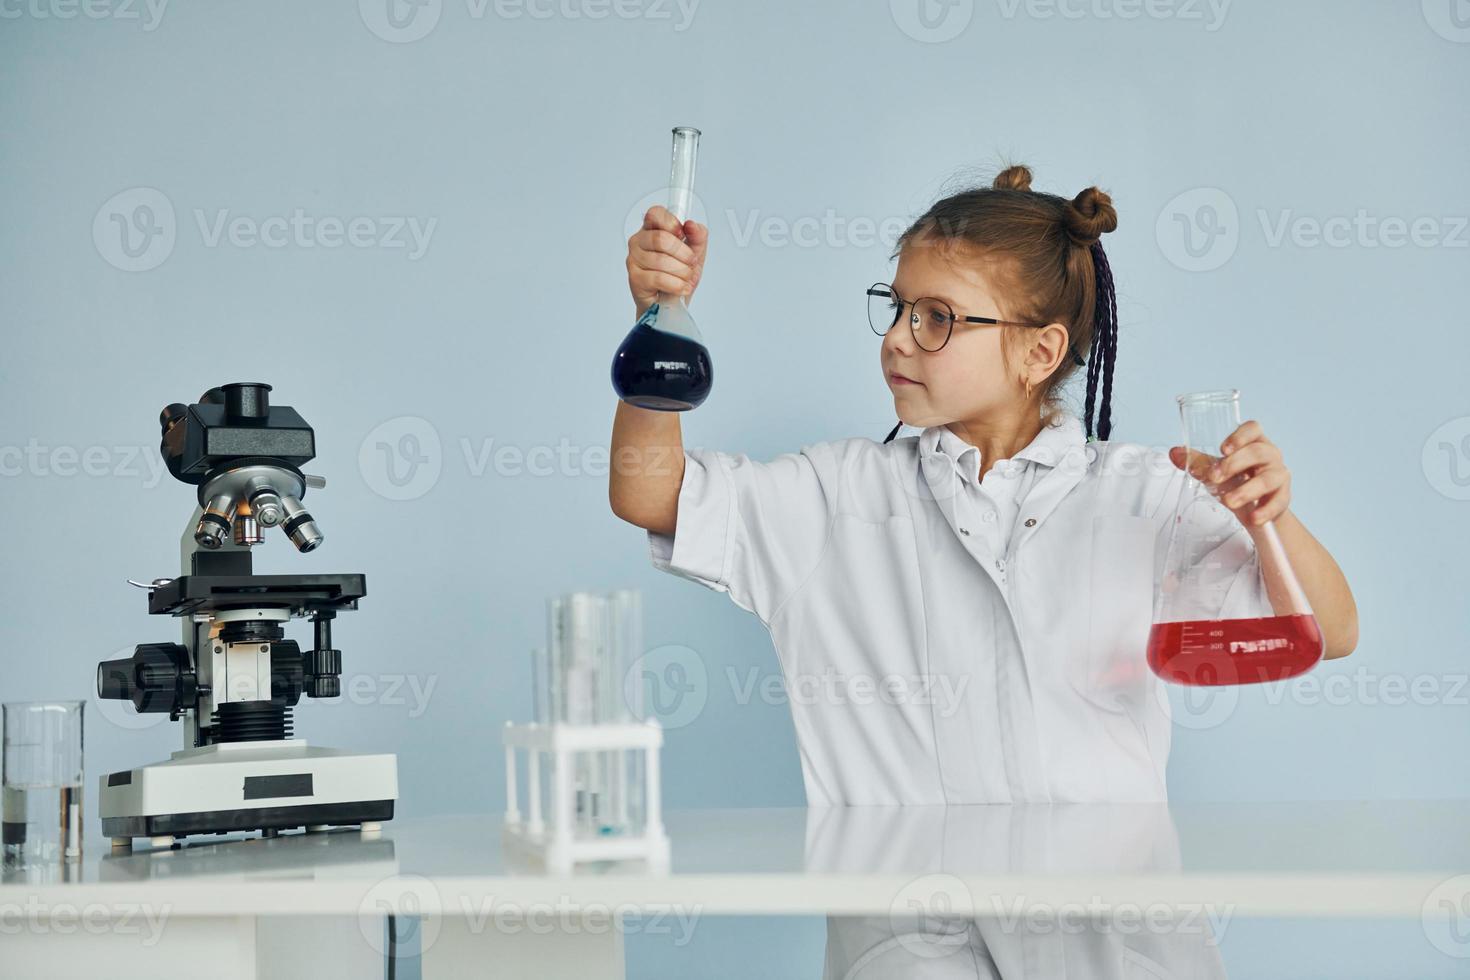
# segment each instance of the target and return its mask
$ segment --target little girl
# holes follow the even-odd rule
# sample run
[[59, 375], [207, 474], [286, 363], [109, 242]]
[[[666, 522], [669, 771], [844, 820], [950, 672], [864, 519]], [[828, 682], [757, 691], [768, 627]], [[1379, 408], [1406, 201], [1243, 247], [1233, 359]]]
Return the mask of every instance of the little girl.
[[[1071, 199], [1031, 190], [1029, 169], [1013, 165], [992, 184], [940, 200], [899, 238], [893, 281], [867, 288], [870, 324], [881, 337], [880, 362], [900, 423], [882, 444], [866, 437], [814, 444], [765, 462], [711, 450], [684, 450], [679, 415], [617, 404], [609, 497], [614, 514], [647, 531], [654, 565], [730, 595], [769, 629], [787, 684], [819, 693], [791, 701], [808, 805], [1163, 801], [1170, 736], [1168, 704], [1145, 660], [1156, 571], [1183, 476], [1184, 447], [1163, 451], [1109, 439], [1118, 329], [1112, 275], [1099, 238], [1118, 224], [1110, 196], [1092, 186]], [[1336, 562], [1289, 509], [1291, 474], [1258, 423], [1249, 420], [1228, 437], [1213, 468], [1196, 472], [1219, 496], [1223, 543], [1212, 552], [1226, 596], [1216, 619], [1273, 615], [1254, 543], [1272, 520], [1320, 624], [1327, 659], [1350, 654], [1356, 643], [1356, 607]], [[661, 292], [692, 296], [704, 268], [708, 229], [655, 206], [629, 241], [628, 280], [639, 316]], [[1085, 369], [1085, 409], [1080, 420], [1059, 399], [1064, 384]], [[894, 438], [904, 423], [920, 434]], [[829, 930], [829, 972], [836, 937]]]

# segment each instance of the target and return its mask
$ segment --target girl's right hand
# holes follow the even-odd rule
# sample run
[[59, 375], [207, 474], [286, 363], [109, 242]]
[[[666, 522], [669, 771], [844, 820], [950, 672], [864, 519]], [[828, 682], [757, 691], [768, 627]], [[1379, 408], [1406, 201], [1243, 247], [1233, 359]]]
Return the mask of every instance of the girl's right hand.
[[681, 223], [667, 208], [656, 204], [645, 214], [642, 227], [630, 237], [628, 257], [626, 262], [630, 288], [639, 317], [655, 302], [659, 293], [691, 297], [701, 278], [708, 242], [708, 227], [691, 220]]

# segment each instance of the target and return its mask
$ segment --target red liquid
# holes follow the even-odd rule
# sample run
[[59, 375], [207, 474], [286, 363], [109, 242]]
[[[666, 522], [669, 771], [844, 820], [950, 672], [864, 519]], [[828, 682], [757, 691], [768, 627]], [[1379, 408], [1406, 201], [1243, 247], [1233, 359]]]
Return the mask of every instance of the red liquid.
[[1309, 614], [1243, 619], [1155, 623], [1149, 635], [1147, 658], [1150, 668], [1164, 680], [1185, 685], [1212, 686], [1266, 682], [1289, 678], [1309, 670], [1320, 658], [1324, 648], [1316, 618]]

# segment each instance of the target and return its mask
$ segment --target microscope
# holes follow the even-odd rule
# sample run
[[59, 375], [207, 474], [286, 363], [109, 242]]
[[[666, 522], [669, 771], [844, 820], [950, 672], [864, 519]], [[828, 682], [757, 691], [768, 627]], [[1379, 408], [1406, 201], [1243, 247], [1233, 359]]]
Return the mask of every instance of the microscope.
[[[300, 470], [315, 456], [315, 433], [292, 407], [270, 404], [270, 384], [236, 383], [210, 389], [194, 405], [170, 404], [161, 413], [161, 454], [174, 478], [197, 487], [197, 503], [181, 540], [181, 575], [133, 584], [148, 589], [149, 614], [176, 617], [182, 622], [182, 642], [136, 645], [132, 656], [100, 663], [97, 675], [98, 696], [131, 701], [136, 711], [164, 713], [184, 723], [184, 747], [165, 761], [100, 777], [101, 827], [116, 847], [131, 847], [133, 838], [146, 837], [159, 847], [191, 835], [260, 831], [266, 838], [297, 827], [314, 833], [335, 826], [357, 826], [371, 834], [392, 817], [398, 791], [395, 755], [364, 755], [315, 746], [292, 736], [292, 710], [301, 697], [328, 698], [340, 695], [341, 653], [332, 645], [332, 622], [338, 613], [356, 609], [366, 590], [363, 574], [255, 575], [251, 549], [263, 543], [267, 530], [279, 527], [300, 553], [320, 547], [324, 536], [303, 503], [308, 488], [321, 489], [325, 481]], [[283, 634], [291, 618], [309, 618], [313, 625], [312, 649], [304, 650]]]

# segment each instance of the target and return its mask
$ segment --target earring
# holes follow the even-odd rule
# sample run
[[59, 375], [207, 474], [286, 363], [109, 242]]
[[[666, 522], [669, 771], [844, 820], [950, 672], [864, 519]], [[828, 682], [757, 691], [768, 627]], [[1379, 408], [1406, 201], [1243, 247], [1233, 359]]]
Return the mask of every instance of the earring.
[[1033, 382], [1028, 378], [1025, 384], [1025, 396], [1028, 401], [1032, 398]]

